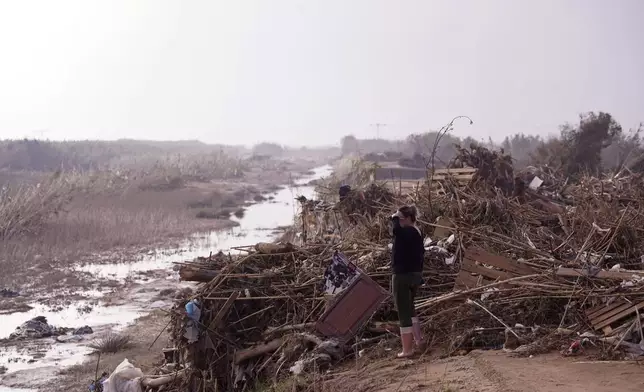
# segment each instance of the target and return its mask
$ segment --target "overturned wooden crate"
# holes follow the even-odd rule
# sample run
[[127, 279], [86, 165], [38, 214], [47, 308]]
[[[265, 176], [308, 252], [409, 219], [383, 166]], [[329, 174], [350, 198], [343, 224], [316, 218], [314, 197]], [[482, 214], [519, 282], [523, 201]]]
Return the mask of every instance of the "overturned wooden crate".
[[459, 290], [469, 289], [486, 285], [498, 281], [506, 280], [515, 277], [533, 274], [539, 272], [531, 267], [512, 259], [488, 252], [478, 247], [471, 247], [466, 250], [461, 264], [461, 268], [455, 282], [454, 289]]
[[366, 274], [361, 272], [348, 288], [341, 292], [335, 300], [330, 305], [318, 321], [316, 325], [316, 329], [325, 336], [338, 338], [340, 341], [345, 342], [355, 335], [366, 322], [371, 318], [378, 308], [388, 296], [388, 292]]

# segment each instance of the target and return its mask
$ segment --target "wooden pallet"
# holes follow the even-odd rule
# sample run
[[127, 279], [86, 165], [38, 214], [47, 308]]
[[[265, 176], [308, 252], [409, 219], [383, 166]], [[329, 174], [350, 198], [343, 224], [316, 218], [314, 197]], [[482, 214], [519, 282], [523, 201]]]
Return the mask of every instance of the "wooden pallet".
[[[477, 170], [478, 169], [466, 167], [468, 168], [440, 169], [435, 170], [432, 180], [432, 188], [435, 189], [440, 190], [441, 186], [438, 182], [450, 179], [457, 182], [462, 186], [469, 184]], [[387, 186], [395, 192], [407, 194], [417, 191], [426, 181], [426, 179], [408, 180], [402, 180], [393, 178], [386, 181]]]
[[602, 330], [607, 335], [611, 333], [614, 326], [620, 321], [637, 313], [640, 309], [644, 308], [644, 301], [638, 303], [634, 303], [623, 300], [619, 301], [616, 301], [610, 305], [602, 305], [586, 310], [585, 312], [592, 326], [596, 330]]
[[[477, 247], [474, 247], [466, 249], [459, 273], [457, 276], [454, 289], [468, 289], [490, 284], [498, 280], [505, 280], [513, 277], [533, 274], [537, 272], [533, 268], [506, 257], [494, 254]], [[493, 267], [492, 269], [483, 265], [483, 264]]]
[[461, 182], [467, 182], [471, 181], [474, 175], [478, 169], [469, 167], [464, 168], [437, 169], [436, 169], [432, 178], [433, 181], [440, 181], [448, 179], [452, 179]]
[[469, 167], [466, 167], [462, 168], [455, 168], [435, 169], [434, 171], [434, 175], [440, 175], [449, 174], [456, 175], [469, 174], [473, 174], [477, 172], [478, 170], [477, 168]]

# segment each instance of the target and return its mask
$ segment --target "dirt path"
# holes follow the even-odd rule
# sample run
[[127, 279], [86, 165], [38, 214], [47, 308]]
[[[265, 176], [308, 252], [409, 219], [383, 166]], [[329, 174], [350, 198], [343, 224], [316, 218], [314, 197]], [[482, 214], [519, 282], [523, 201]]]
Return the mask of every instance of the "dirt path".
[[350, 370], [336, 377], [324, 386], [339, 391], [366, 392], [430, 391], [447, 392], [467, 391], [474, 392], [631, 392], [644, 390], [644, 369], [636, 363], [628, 362], [594, 362], [579, 358], [564, 358], [557, 354], [551, 354], [529, 358], [516, 358], [502, 352], [473, 352], [466, 356], [454, 357], [430, 362], [385, 360], [370, 364], [358, 371]]

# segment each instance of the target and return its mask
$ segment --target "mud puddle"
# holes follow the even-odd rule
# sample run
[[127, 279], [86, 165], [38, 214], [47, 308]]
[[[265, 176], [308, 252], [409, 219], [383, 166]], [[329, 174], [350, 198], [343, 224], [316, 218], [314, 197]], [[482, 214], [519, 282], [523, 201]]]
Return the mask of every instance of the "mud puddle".
[[[100, 334], [110, 330], [118, 330], [156, 308], [170, 308], [174, 295], [159, 295], [160, 291], [173, 290], [189, 287], [190, 283], [179, 283], [177, 274], [173, 270], [173, 263], [187, 260], [219, 251], [237, 253], [232, 248], [275, 239], [277, 228], [291, 225], [298, 207], [295, 198], [301, 195], [312, 198], [315, 187], [307, 185], [312, 181], [329, 175], [333, 171], [329, 165], [312, 170], [313, 174], [295, 181], [294, 185], [270, 194], [269, 200], [250, 205], [242, 218], [232, 217], [239, 225], [231, 229], [191, 235], [178, 247], [150, 251], [132, 262], [87, 264], [74, 267], [75, 271], [90, 274], [97, 284], [90, 290], [75, 293], [75, 298], [82, 297], [56, 306], [31, 303], [31, 310], [3, 315], [0, 325], [0, 339], [8, 337], [20, 324], [37, 316], [45, 316], [49, 324], [58, 327], [78, 328], [87, 325], [94, 329], [94, 333], [80, 337], [78, 342], [60, 343], [53, 338], [24, 341], [8, 344], [0, 344], [0, 369], [4, 366], [5, 374], [0, 376], [0, 392], [30, 391], [19, 387], [32, 387], [38, 384], [30, 381], [34, 374], [33, 370], [39, 369], [40, 379], [55, 376], [55, 372], [62, 368], [82, 362], [90, 351], [87, 344]], [[100, 289], [100, 281], [117, 281], [125, 287]]]

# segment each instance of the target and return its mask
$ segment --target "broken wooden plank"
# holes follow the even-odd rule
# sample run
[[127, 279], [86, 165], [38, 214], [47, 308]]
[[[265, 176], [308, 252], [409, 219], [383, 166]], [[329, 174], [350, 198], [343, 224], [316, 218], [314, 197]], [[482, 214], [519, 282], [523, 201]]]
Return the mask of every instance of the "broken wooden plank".
[[581, 276], [589, 278], [601, 279], [624, 280], [628, 280], [632, 279], [634, 275], [644, 277], [644, 271], [615, 271], [599, 270], [596, 274], [592, 275], [588, 275], [587, 271], [583, 269], [563, 267], [559, 267], [556, 273], [558, 276], [573, 277], [577, 277]]
[[197, 268], [187, 265], [181, 265], [179, 272], [180, 280], [184, 281], [205, 282], [209, 282], [216, 277], [220, 271]]
[[298, 334], [287, 335], [268, 342], [268, 343], [256, 345], [252, 347], [236, 351], [234, 355], [234, 363], [238, 364], [252, 358], [278, 350], [283, 344], [289, 340], [293, 340], [303, 342], [309, 342], [316, 345], [320, 345], [323, 341], [314, 335], [303, 333], [296, 333]]
[[473, 174], [447, 174], [439, 175], [435, 174], [432, 178], [432, 181], [441, 181], [451, 179], [451, 180], [460, 181], [468, 181], [472, 180], [473, 176]]
[[211, 321], [209, 325], [209, 329], [213, 330], [217, 328], [219, 323], [221, 322], [228, 312], [231, 307], [234, 303], [236, 299], [240, 296], [240, 291], [234, 291], [222, 306], [219, 310], [215, 316]]
[[[309, 301], [322, 300], [326, 299], [325, 297], [301, 298], [285, 295], [279, 296], [268, 296], [246, 297], [240, 297], [235, 299], [235, 301], [241, 301], [264, 300], [268, 300], [285, 299], [298, 300]], [[204, 297], [204, 300], [226, 300], [230, 297]]]
[[479, 277], [474, 276], [469, 272], [462, 270], [457, 276], [455, 284], [455, 288], [467, 288], [469, 289], [477, 287], [481, 285], [487, 285], [493, 282], [483, 277], [483, 278], [479, 285]]
[[439, 174], [457, 174], [455, 173], [462, 174], [475, 173], [479, 170], [476, 168], [469, 167], [465, 167], [463, 168], [451, 168], [435, 169], [434, 171], [434, 175]]
[[517, 275], [528, 275], [536, 273], [534, 269], [509, 258], [491, 253], [477, 247], [467, 248], [464, 254], [465, 258], [499, 268], [506, 271], [511, 272]]
[[296, 250], [294, 245], [290, 243], [274, 243], [260, 242], [255, 245], [255, 250], [260, 253], [265, 254], [271, 254], [290, 253]]
[[264, 333], [264, 335], [272, 335], [280, 333], [289, 332], [296, 330], [302, 330], [311, 329], [315, 328], [316, 324], [312, 322], [310, 323], [304, 323], [271, 328], [267, 329]]
[[498, 279], [502, 280], [506, 280], [518, 275], [519, 274], [514, 274], [500, 270], [483, 267], [484, 266], [474, 264], [464, 263], [461, 268], [465, 271], [482, 275], [489, 278], [493, 281]]
[[279, 338], [266, 343], [255, 346], [235, 352], [234, 357], [234, 363], [237, 364], [254, 357], [268, 353], [276, 350], [285, 342], [285, 338]]

